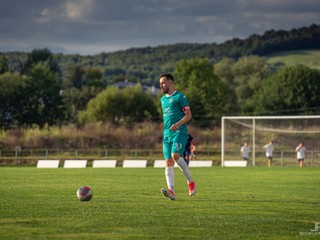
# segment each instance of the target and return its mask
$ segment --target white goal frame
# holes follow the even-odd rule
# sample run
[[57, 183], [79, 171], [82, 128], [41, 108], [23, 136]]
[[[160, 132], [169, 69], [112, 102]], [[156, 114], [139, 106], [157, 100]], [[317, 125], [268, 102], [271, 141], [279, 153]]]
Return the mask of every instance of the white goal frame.
[[[223, 116], [221, 119], [221, 166], [224, 166], [225, 158], [225, 120], [252, 120], [252, 145], [255, 146], [256, 139], [255, 138], [255, 131], [256, 129], [255, 124], [255, 120], [258, 119], [262, 120], [267, 119], [274, 119], [272, 120], [279, 119], [320, 119], [320, 115], [303, 115], [299, 116]], [[255, 166], [255, 147], [253, 147], [252, 150], [252, 165]]]

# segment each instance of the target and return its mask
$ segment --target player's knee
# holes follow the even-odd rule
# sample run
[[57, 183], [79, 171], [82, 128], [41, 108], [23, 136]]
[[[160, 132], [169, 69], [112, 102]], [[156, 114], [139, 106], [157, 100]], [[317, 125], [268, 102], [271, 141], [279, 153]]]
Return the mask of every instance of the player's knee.
[[171, 158], [167, 160], [166, 163], [166, 167], [173, 167], [175, 162], [175, 161]]
[[181, 157], [180, 153], [172, 153], [172, 157], [174, 160], [175, 161], [179, 160], [180, 156]]

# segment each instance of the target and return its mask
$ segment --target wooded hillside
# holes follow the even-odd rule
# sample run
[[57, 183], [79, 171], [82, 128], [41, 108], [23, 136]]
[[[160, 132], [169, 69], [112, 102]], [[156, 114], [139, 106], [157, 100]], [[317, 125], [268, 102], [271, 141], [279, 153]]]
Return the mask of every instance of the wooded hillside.
[[[314, 24], [308, 27], [304, 27], [288, 31], [280, 30], [270, 30], [261, 35], [255, 34], [245, 39], [241, 39], [235, 38], [220, 44], [213, 43], [203, 44], [180, 43], [155, 47], [133, 48], [126, 50], [109, 53], [102, 53], [95, 55], [87, 56], [75, 55], [53, 54], [53, 57], [61, 69], [63, 77], [67, 72], [69, 68], [76, 66], [97, 67], [102, 71], [106, 81], [109, 83], [126, 79], [139, 82], [144, 84], [153, 85], [157, 84], [159, 74], [167, 71], [172, 73], [177, 62], [181, 60], [193, 58], [206, 58], [212, 63], [216, 63], [226, 56], [236, 60], [244, 56], [255, 55], [264, 56], [278, 52], [306, 49], [320, 49], [320, 25]], [[23, 63], [27, 58], [28, 53], [16, 52], [0, 53], [8, 59], [9, 63], [9, 68], [13, 70], [20, 70]]]
[[[221, 44], [189, 44], [183, 43], [154, 47], [136, 48], [110, 53], [103, 53], [91, 56], [53, 54], [49, 49], [34, 49], [31, 53], [11, 52], [0, 54], [0, 126], [5, 129], [17, 127], [48, 126], [67, 124], [85, 124], [89, 122], [109, 121], [115, 124], [131, 125], [132, 123], [146, 121], [159, 122], [161, 118], [161, 111], [159, 107], [159, 96], [156, 91], [150, 97], [150, 88], [144, 85], [158, 86], [158, 76], [163, 72], [171, 72], [175, 75], [177, 89], [185, 92], [193, 110], [193, 124], [203, 127], [219, 124], [221, 115], [302, 114], [311, 114], [320, 112], [320, 92], [319, 71], [305, 66], [295, 65], [286, 66], [282, 64], [267, 62], [265, 55], [301, 49], [320, 49], [320, 25], [314, 25], [288, 31], [271, 30], [261, 35], [253, 35], [245, 39], [233, 39]], [[119, 91], [119, 86], [126, 86], [126, 82], [130, 87], [124, 91]], [[270, 99], [269, 93], [275, 95]], [[280, 85], [285, 81], [286, 86]], [[311, 98], [309, 92], [314, 93]]]

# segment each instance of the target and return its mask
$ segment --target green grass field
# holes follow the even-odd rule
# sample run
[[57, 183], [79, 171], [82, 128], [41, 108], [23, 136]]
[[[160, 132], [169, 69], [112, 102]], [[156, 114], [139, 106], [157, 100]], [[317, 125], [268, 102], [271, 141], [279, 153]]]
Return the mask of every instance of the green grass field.
[[[131, 169], [118, 167], [114, 169], [96, 169], [92, 168], [80, 169], [37, 169], [33, 167], [1, 167], [0, 171], [1, 187], [0, 220], [0, 239], [7, 239], [289, 239], [319, 239], [320, 231], [314, 231], [316, 222], [320, 222], [320, 168], [272, 167], [224, 168], [220, 167], [204, 168], [192, 168], [191, 172], [197, 183], [197, 196], [189, 197], [186, 183], [180, 170], [176, 169], [176, 201], [171, 201], [160, 195], [160, 189], [165, 186], [164, 170], [150, 167], [143, 169]], [[82, 185], [89, 185], [93, 190], [94, 196], [90, 202], [79, 202], [76, 197], [76, 190]]]

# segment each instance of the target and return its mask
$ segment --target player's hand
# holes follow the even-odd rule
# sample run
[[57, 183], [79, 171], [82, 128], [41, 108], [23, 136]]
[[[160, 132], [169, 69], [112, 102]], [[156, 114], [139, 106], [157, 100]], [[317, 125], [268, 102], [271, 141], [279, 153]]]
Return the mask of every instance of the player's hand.
[[176, 123], [177, 124], [173, 124], [170, 128], [171, 131], [177, 131], [179, 127], [180, 126]]

